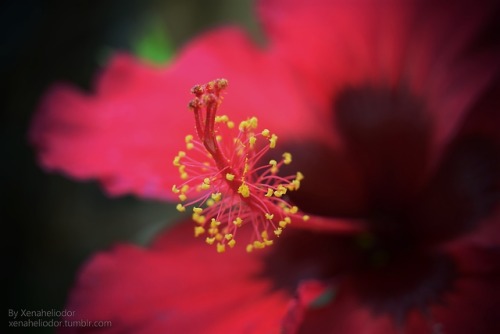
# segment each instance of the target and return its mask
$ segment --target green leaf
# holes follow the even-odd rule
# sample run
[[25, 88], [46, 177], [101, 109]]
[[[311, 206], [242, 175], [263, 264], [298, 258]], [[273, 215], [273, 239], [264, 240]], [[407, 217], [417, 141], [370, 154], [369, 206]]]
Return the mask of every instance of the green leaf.
[[321, 308], [332, 302], [335, 297], [336, 293], [337, 292], [331, 287], [327, 289], [319, 296], [309, 304], [309, 307], [313, 309]]
[[154, 17], [149, 19], [147, 23], [142, 30], [142, 31], [132, 44], [132, 49], [135, 55], [152, 63], [157, 64], [164, 64], [174, 55], [174, 49], [168, 35], [166, 27], [160, 19]]

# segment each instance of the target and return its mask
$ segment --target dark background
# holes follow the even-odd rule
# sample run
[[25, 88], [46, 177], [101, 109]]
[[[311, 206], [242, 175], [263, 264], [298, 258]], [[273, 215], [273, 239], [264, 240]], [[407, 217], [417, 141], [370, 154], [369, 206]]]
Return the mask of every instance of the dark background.
[[[96, 182], [78, 182], [60, 175], [46, 173], [37, 165], [35, 152], [26, 139], [31, 118], [42, 95], [53, 82], [66, 81], [85, 89], [90, 89], [93, 76], [115, 50], [132, 50], [132, 43], [142, 36], [153, 16], [163, 25], [173, 47], [177, 49], [198, 33], [213, 26], [237, 22], [256, 34], [257, 27], [250, 0], [187, 1], [183, 0], [168, 1], [112, 0], [103, 1], [61, 0], [50, 1], [30, 0], [12, 0], [0, 5], [1, 44], [0, 53], [1, 90], [0, 175], [1, 185], [0, 214], [6, 267], [2, 272], [7, 279], [5, 286], [7, 300], [4, 316], [8, 315], [8, 309], [46, 310], [63, 309], [68, 291], [79, 267], [92, 254], [117, 242], [129, 242], [144, 244], [170, 221], [175, 214], [169, 204], [142, 200], [132, 197], [108, 198]], [[55, 329], [39, 327], [28, 332], [52, 333]], [[4, 328], [10, 329], [6, 318]], [[20, 329], [15, 332], [25, 332], [29, 329]]]

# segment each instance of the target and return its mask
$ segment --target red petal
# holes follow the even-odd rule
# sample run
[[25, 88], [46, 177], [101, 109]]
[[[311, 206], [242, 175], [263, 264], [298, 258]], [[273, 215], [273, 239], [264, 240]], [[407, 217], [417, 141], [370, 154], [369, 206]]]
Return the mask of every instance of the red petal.
[[[115, 247], [112, 251], [96, 255], [84, 268], [80, 274], [75, 288], [71, 294], [66, 309], [75, 311], [74, 315], [64, 320], [86, 319], [91, 321], [106, 320], [112, 321], [112, 326], [109, 330], [114, 333], [132, 332], [139, 333], [278, 333], [289, 299], [285, 294], [271, 291], [271, 282], [259, 276], [261, 268], [260, 254], [247, 254], [243, 247], [236, 247], [221, 255], [198, 239], [191, 238], [190, 223], [167, 232], [151, 249], [143, 249], [128, 245]], [[71, 333], [77, 332], [83, 328], [64, 328], [65, 332]]]
[[[96, 178], [103, 182], [107, 191], [112, 194], [134, 193], [141, 196], [172, 199], [171, 185], [179, 182], [178, 173], [172, 165], [172, 160], [179, 150], [184, 149], [184, 136], [193, 132], [194, 122], [186, 104], [191, 98], [189, 91], [193, 85], [222, 77], [229, 79], [230, 87], [221, 111], [227, 114], [237, 122], [251, 116], [259, 116], [261, 125], [277, 133], [294, 134], [307, 127], [307, 116], [290, 84], [289, 75], [280, 63], [258, 50], [244, 34], [234, 29], [221, 29], [200, 38], [188, 45], [170, 67], [165, 69], [152, 68], [126, 55], [117, 55], [97, 80], [94, 93], [87, 94], [67, 85], [57, 85], [46, 94], [41, 103], [30, 133], [32, 143], [39, 149], [41, 163], [47, 168], [60, 170], [74, 177], [82, 179]], [[281, 113], [286, 109], [286, 117]]]
[[[452, 290], [444, 296], [442, 303], [431, 308], [431, 315], [435, 327], [439, 328], [442, 333], [451, 333], [458, 334], [479, 333], [492, 334], [500, 332], [500, 324], [498, 320], [500, 316], [500, 253], [498, 247], [488, 248], [461, 245], [452, 252], [457, 264], [459, 275]], [[412, 318], [408, 326], [410, 334], [419, 334], [425, 327], [425, 323]]]
[[479, 136], [463, 136], [454, 141], [442, 158], [442, 162], [428, 186], [414, 205], [416, 210], [410, 214], [413, 225], [414, 236], [430, 243], [444, 241], [469, 233], [473, 233], [480, 226], [482, 221], [490, 220], [499, 209], [498, 194], [498, 186], [500, 182], [500, 146], [495, 145], [490, 139]]
[[494, 247], [500, 244], [500, 207], [497, 207], [495, 211], [492, 212], [488, 218], [481, 221], [477, 223], [478, 227], [473, 231], [455, 242], [469, 242], [476, 245], [484, 247]]
[[[421, 305], [422, 309], [413, 309], [400, 323], [389, 314], [366, 303], [359, 288], [363, 288], [351, 282], [348, 277], [338, 288], [336, 296], [333, 301], [322, 308], [308, 309], [304, 316], [304, 321], [300, 329], [299, 333], [361, 333], [380, 334], [405, 333], [409, 334], [432, 333], [453, 333], [457, 334], [478, 333], [492, 334], [500, 332], [500, 324], [498, 320], [500, 313], [500, 254], [498, 248], [490, 248], [466, 246], [462, 244], [457, 247], [450, 248], [449, 253], [452, 257], [456, 265], [454, 279], [443, 293], [435, 298], [432, 305]], [[421, 290], [425, 293], [432, 290]], [[408, 300], [401, 300], [402, 304]]]
[[485, 138], [489, 140], [496, 145], [498, 150], [500, 150], [500, 131], [498, 131], [500, 122], [500, 76], [498, 76], [495, 81], [490, 86], [478, 99], [475, 104], [471, 109], [468, 116], [464, 121], [462, 127], [457, 135], [461, 136]]
[[313, 280], [309, 280], [299, 283], [297, 294], [297, 297], [289, 303], [288, 311], [283, 321], [283, 327], [282, 334], [292, 334], [297, 333], [308, 307], [318, 298], [327, 291], [329, 287], [322, 282]]
[[438, 4], [434, 1], [333, 1], [321, 0], [305, 1], [261, 0], [259, 8], [261, 17], [277, 53], [293, 65], [317, 110], [322, 111], [323, 116], [318, 116], [324, 125], [336, 121], [331, 119], [332, 105], [337, 93], [345, 87], [356, 87], [362, 85], [400, 87], [407, 88], [426, 101], [427, 115], [434, 127], [432, 161], [436, 162], [442, 149], [460, 125], [470, 107], [500, 71], [498, 35], [489, 23], [497, 21], [498, 1], [457, 1]]
[[400, 333], [396, 328], [388, 316], [375, 316], [370, 310], [363, 308], [355, 298], [355, 294], [347, 293], [342, 293], [336, 296], [333, 302], [322, 308], [309, 309], [306, 315], [298, 333], [322, 333], [326, 334], [345, 333], [388, 334], [393, 334]]
[[287, 169], [288, 174], [300, 170], [305, 176], [305, 181], [301, 184], [300, 191], [290, 193], [291, 199], [303, 210], [311, 214], [333, 217], [362, 217], [367, 207], [366, 198], [367, 200], [366, 188], [363, 182], [362, 173], [358, 167], [346, 153], [334, 149], [322, 142], [304, 140], [285, 143], [284, 148], [293, 154], [294, 161]]

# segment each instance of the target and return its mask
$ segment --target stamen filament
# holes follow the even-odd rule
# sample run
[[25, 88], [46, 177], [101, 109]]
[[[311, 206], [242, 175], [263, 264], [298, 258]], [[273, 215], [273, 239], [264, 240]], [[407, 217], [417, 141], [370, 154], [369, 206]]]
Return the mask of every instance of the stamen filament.
[[[298, 212], [298, 208], [290, 204], [286, 196], [287, 192], [297, 190], [303, 177], [301, 173], [288, 176], [278, 176], [279, 169], [284, 165], [292, 163], [292, 154], [284, 153], [279, 161], [260, 164], [267, 152], [277, 145], [278, 136], [267, 129], [260, 132], [256, 131], [258, 122], [255, 116], [241, 122], [237, 128], [227, 115], [217, 116], [223, 98], [221, 94], [227, 86], [227, 79], [218, 79], [203, 85], [194, 86], [191, 92], [196, 96], [189, 102], [189, 108], [193, 111], [197, 138], [191, 135], [186, 136], [186, 152], [180, 152], [174, 159], [174, 165], [178, 167], [181, 179], [186, 180], [181, 184], [172, 188], [182, 202], [178, 207], [179, 211], [185, 211], [187, 206], [196, 205], [193, 211], [193, 219], [196, 223], [194, 236], [208, 235], [205, 242], [215, 245], [218, 252], [223, 252], [228, 248], [235, 247], [238, 229], [250, 224], [253, 228], [253, 240], [247, 246], [248, 251], [264, 248], [273, 244], [271, 237], [279, 237], [287, 225], [292, 223], [300, 225], [305, 223], [305, 216]], [[233, 140], [225, 141], [223, 134], [218, 128], [224, 124], [229, 131], [238, 131]], [[208, 161], [202, 162], [195, 158], [190, 155], [205, 157]]]

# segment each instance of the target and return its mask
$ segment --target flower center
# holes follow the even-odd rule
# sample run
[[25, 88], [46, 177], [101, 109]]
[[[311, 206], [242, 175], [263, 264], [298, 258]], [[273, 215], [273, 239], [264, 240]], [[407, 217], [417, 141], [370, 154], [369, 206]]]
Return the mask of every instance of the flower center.
[[292, 162], [292, 155], [285, 151], [279, 161], [273, 159], [264, 164], [259, 164], [265, 154], [276, 147], [278, 137], [267, 129], [257, 132], [258, 120], [255, 116], [241, 122], [238, 127], [225, 115], [218, 116], [217, 112], [223, 98], [221, 94], [229, 83], [224, 79], [217, 79], [206, 84], [193, 87], [192, 92], [195, 96], [189, 103], [189, 108], [194, 114], [197, 139], [192, 135], [186, 135], [186, 151], [180, 151], [173, 161], [174, 166], [178, 167], [181, 179], [185, 180], [182, 184], [173, 186], [172, 191], [177, 194], [180, 202], [177, 206], [177, 211], [184, 212], [187, 206], [194, 205], [192, 218], [196, 224], [194, 231], [195, 237], [206, 235], [206, 243], [215, 245], [219, 253], [225, 252], [227, 246], [234, 247], [239, 229], [250, 225], [253, 230], [252, 237], [246, 247], [247, 252], [273, 245], [273, 237], [279, 237], [285, 228], [294, 221], [307, 221], [309, 217], [298, 212], [298, 207], [291, 205], [287, 199], [287, 192], [299, 189], [303, 175], [299, 172], [293, 175], [283, 177], [278, 175], [280, 168]]

